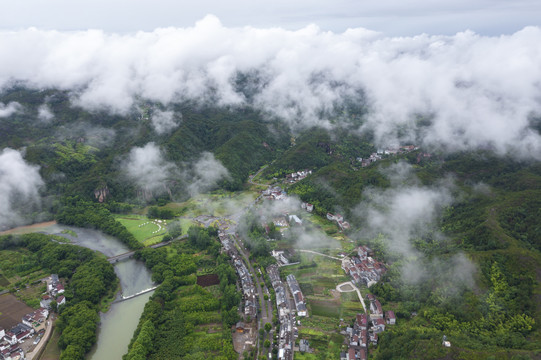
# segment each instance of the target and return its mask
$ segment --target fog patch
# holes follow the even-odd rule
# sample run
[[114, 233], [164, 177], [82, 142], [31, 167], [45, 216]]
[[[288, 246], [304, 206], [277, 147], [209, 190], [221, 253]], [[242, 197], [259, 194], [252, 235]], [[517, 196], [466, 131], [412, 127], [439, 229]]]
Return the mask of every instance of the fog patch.
[[167, 111], [155, 110], [152, 114], [151, 119], [151, 123], [154, 130], [157, 134], [161, 135], [169, 133], [173, 130], [178, 127], [181, 119], [181, 114], [177, 115], [172, 111]]
[[38, 111], [38, 120], [43, 123], [50, 123], [53, 118], [54, 118], [54, 114], [53, 113], [47, 104], [43, 104], [39, 106]]
[[21, 111], [22, 110], [22, 106], [17, 102], [11, 102], [7, 104], [7, 105], [1, 102], [0, 103], [0, 118], [8, 117], [12, 115], [17, 112]]
[[122, 168], [125, 175], [142, 190], [152, 193], [154, 195], [160, 194], [166, 191], [168, 182], [174, 177], [179, 176], [179, 171], [175, 164], [166, 160], [162, 151], [153, 141], [142, 147], [135, 147], [131, 149], [127, 157], [122, 164]]
[[18, 225], [24, 222], [24, 216], [40, 208], [40, 202], [39, 189], [44, 183], [39, 173], [39, 167], [26, 163], [20, 151], [6, 148], [0, 152], [0, 229]]
[[108, 128], [84, 122], [79, 122], [74, 124], [68, 124], [58, 127], [55, 135], [58, 140], [63, 141], [68, 140], [80, 142], [90, 146], [95, 147], [100, 149], [111, 145], [116, 136], [116, 132], [113, 128]]
[[469, 286], [473, 284], [472, 276], [474, 265], [461, 253], [445, 259], [428, 259], [421, 251], [416, 248], [416, 242], [429, 241], [433, 247], [446, 240], [445, 236], [438, 230], [437, 223], [445, 208], [453, 204], [454, 199], [452, 194], [455, 188], [452, 179], [446, 179], [432, 186], [421, 186], [412, 171], [411, 166], [405, 163], [396, 163], [383, 171], [394, 186], [386, 189], [369, 189], [364, 192], [365, 200], [354, 209], [354, 214], [363, 220], [364, 225], [357, 235], [364, 238], [378, 238], [383, 240], [387, 253], [393, 257], [402, 264], [401, 274], [403, 280], [407, 283], [417, 284], [428, 278], [440, 277], [459, 284]]
[[187, 184], [187, 189], [191, 197], [195, 196], [201, 193], [207, 192], [217, 185], [219, 181], [226, 180], [231, 178], [228, 171], [219, 160], [217, 160], [211, 152], [203, 152], [197, 161], [190, 165], [191, 169], [188, 171], [184, 172], [184, 177]]

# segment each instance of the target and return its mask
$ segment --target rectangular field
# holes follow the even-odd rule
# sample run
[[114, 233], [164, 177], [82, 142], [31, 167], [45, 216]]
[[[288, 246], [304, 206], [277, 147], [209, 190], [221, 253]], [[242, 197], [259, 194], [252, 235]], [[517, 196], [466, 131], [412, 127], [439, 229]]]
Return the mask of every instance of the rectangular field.
[[0, 296], [0, 327], [6, 330], [8, 330], [22, 321], [22, 317], [28, 313], [32, 312], [35, 309], [33, 309], [17, 299], [16, 297], [10, 294], [5, 294]]

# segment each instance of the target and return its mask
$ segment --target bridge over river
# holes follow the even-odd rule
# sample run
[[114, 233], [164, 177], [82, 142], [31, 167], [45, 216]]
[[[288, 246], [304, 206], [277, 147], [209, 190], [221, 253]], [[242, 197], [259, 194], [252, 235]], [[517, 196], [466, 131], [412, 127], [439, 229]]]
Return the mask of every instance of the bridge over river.
[[[111, 264], [131, 258], [135, 253], [137, 251], [131, 251], [129, 252], [128, 252], [117, 255], [110, 257], [107, 259]], [[156, 243], [158, 244], [151, 245], [148, 247], [154, 248], [158, 248], [164, 246], [170, 245], [172, 241], [165, 241], [167, 242]], [[175, 239], [176, 240], [184, 239], [188, 237], [186, 234]]]
[[159, 286], [154, 286], [147, 289], [145, 289], [135, 294], [127, 296], [122, 296], [118, 299], [114, 301], [113, 300], [113, 304], [128, 300], [136, 297], [147, 293], [156, 289]]

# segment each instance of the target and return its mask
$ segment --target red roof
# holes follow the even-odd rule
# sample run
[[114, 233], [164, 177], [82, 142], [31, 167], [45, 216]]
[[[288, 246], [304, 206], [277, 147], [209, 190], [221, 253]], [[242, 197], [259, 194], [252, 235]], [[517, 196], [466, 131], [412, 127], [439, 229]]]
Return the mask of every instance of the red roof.
[[387, 312], [386, 317], [390, 319], [396, 319], [396, 317], [394, 313], [395, 312], [391, 310]]
[[362, 326], [366, 326], [367, 324], [367, 316], [364, 314], [357, 314], [357, 321], [358, 325]]

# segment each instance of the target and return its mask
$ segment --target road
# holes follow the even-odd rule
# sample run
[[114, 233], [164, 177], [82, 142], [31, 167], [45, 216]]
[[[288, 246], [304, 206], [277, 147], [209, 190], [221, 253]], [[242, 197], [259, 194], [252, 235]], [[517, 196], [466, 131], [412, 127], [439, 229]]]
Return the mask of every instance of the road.
[[41, 340], [37, 346], [35, 347], [33, 351], [26, 354], [26, 359], [29, 360], [33, 360], [35, 356], [39, 354], [42, 348], [42, 347], [46, 346], [52, 332], [53, 327], [52, 320], [48, 320], [47, 323], [49, 324], [46, 328], [44, 335], [43, 335]]
[[310, 250], [302, 250], [301, 248], [300, 252], [310, 253], [322, 256], [336, 260], [341, 261], [342, 261], [342, 259], [337, 257], [332, 256], [317, 252]]
[[248, 180], [250, 184], [262, 186], [268, 186], [268, 184], [255, 183], [253, 180], [266, 168], [268, 167], [268, 163], [267, 165], [265, 165], [260, 169], [251, 177], [250, 176], [249, 180]]

